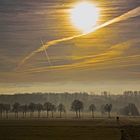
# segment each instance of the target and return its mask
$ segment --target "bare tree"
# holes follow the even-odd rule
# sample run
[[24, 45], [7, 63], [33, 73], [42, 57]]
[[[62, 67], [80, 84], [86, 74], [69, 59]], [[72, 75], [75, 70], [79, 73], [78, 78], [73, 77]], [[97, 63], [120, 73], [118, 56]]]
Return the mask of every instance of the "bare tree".
[[30, 112], [30, 118], [34, 117], [35, 107], [35, 103], [30, 103], [28, 107], [28, 108]]
[[57, 108], [60, 114], [60, 119], [62, 116], [62, 112], [63, 112], [67, 111], [65, 110], [65, 106], [63, 104], [59, 104]]
[[92, 103], [89, 107], [89, 111], [91, 111], [92, 117], [93, 119], [94, 117], [94, 113], [96, 109], [95, 105], [93, 104]]
[[26, 114], [28, 110], [28, 106], [25, 104], [26, 105], [21, 105], [20, 108], [21, 112], [22, 110], [23, 118], [26, 117]]
[[130, 103], [128, 104], [130, 115], [135, 116], [139, 116], [140, 115], [139, 111], [134, 103]]
[[0, 107], [0, 116], [2, 119], [4, 108], [4, 106], [1, 102]]
[[15, 118], [18, 118], [18, 114], [20, 110], [20, 104], [17, 102], [16, 101], [13, 105], [13, 110], [15, 113]]
[[56, 106], [53, 104], [51, 104], [51, 108], [52, 118], [54, 117], [54, 113], [56, 110]]
[[11, 108], [10, 104], [4, 104], [4, 106], [3, 104], [4, 110], [6, 114], [6, 118], [8, 119], [8, 115], [10, 110], [11, 110]]
[[112, 104], [106, 104], [104, 108], [105, 112], [108, 112], [108, 116], [110, 119], [110, 113], [112, 109]]
[[84, 108], [83, 103], [83, 102], [79, 100], [75, 100], [72, 102], [71, 109], [71, 110], [75, 111], [77, 119], [78, 118], [82, 117], [81, 116], [80, 113], [82, 109], [83, 111], [83, 106]]
[[135, 116], [139, 116], [140, 114], [138, 109], [135, 104], [131, 103], [129, 103], [129, 104], [120, 110], [120, 113], [123, 115], [128, 115]]
[[52, 104], [50, 102], [46, 102], [45, 104], [44, 102], [44, 110], [48, 111], [47, 112], [47, 119], [49, 117], [49, 113], [51, 110]]
[[43, 108], [42, 104], [38, 103], [40, 104], [36, 104], [36, 109], [38, 112], [38, 118], [40, 118], [41, 110], [42, 112]]

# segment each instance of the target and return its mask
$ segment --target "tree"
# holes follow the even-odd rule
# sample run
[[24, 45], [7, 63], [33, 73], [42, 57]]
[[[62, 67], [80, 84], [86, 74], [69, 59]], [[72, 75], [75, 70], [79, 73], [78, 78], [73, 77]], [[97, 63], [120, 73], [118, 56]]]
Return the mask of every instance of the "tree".
[[52, 119], [54, 115], [53, 116], [54, 112], [55, 110], [56, 112], [56, 106], [53, 104], [51, 104], [51, 107]]
[[30, 112], [30, 117], [33, 117], [34, 116], [35, 108], [35, 104], [34, 103], [30, 103], [28, 107]]
[[40, 104], [36, 104], [36, 109], [38, 112], [38, 118], [40, 118], [41, 110], [42, 112], [43, 108], [42, 104], [38, 103]]
[[62, 116], [62, 112], [63, 112], [67, 111], [65, 110], [65, 106], [63, 104], [59, 104], [57, 108], [60, 114], [60, 119]]
[[20, 108], [21, 112], [22, 110], [23, 118], [26, 117], [26, 114], [28, 110], [28, 106], [25, 104], [26, 105], [21, 105]]
[[4, 106], [1, 102], [0, 104], [0, 116], [2, 119], [4, 108]]
[[74, 100], [72, 103], [71, 108], [71, 110], [75, 111], [77, 119], [78, 118], [82, 117], [81, 116], [80, 113], [82, 109], [83, 111], [83, 106], [84, 108], [83, 103], [83, 102], [78, 100]]
[[110, 119], [110, 113], [112, 109], [112, 104], [106, 104], [104, 108], [105, 112], [108, 112], [108, 116]]
[[11, 110], [11, 108], [10, 104], [4, 104], [4, 106], [3, 104], [4, 110], [6, 114], [6, 118], [8, 119], [8, 115], [10, 110]]
[[49, 116], [49, 112], [51, 111], [52, 105], [50, 102], [46, 102], [45, 104], [44, 102], [44, 110], [48, 111], [47, 112], [47, 119]]
[[120, 113], [123, 115], [128, 115], [135, 116], [139, 116], [140, 114], [135, 104], [131, 103], [129, 103], [129, 104], [120, 110]]
[[135, 104], [131, 103], [130, 102], [128, 106], [130, 115], [135, 116], [139, 116], [140, 114]]
[[92, 103], [89, 107], [89, 111], [91, 111], [92, 117], [93, 119], [94, 117], [94, 113], [96, 109], [95, 105], [93, 104]]
[[20, 104], [17, 102], [16, 101], [13, 105], [13, 110], [15, 113], [15, 118], [18, 118], [18, 114], [20, 110]]

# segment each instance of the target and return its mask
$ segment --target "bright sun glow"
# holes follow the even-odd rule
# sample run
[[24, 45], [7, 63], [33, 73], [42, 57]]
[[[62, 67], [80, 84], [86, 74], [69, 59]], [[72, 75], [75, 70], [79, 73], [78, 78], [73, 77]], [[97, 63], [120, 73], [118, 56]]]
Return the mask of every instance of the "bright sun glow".
[[94, 4], [87, 2], [83, 2], [79, 3], [73, 7], [70, 11], [70, 16], [72, 23], [84, 33], [90, 32], [93, 28], [95, 26], [96, 26], [98, 18], [99, 18], [99, 10]]

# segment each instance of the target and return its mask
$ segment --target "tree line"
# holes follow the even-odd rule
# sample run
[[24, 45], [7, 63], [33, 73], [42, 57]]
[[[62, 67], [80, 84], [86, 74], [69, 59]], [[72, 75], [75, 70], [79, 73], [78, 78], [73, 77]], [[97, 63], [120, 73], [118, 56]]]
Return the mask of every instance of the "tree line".
[[[9, 116], [9, 113], [14, 113], [15, 118], [19, 118], [19, 113], [22, 113], [22, 117], [25, 118], [27, 117], [27, 113], [29, 113], [30, 118], [36, 117], [34, 115], [35, 112], [37, 112], [37, 117], [40, 118], [41, 116], [41, 112], [46, 112], [46, 118], [52, 117], [53, 119], [54, 115], [54, 112], [59, 112], [59, 117], [62, 118], [62, 114], [66, 113], [66, 111], [71, 111], [75, 112], [75, 117], [77, 118], [81, 118], [81, 112], [83, 111], [84, 107], [84, 105], [82, 101], [78, 100], [74, 100], [71, 104], [71, 108], [68, 110], [66, 110], [65, 105], [61, 103], [57, 105], [54, 104], [50, 102], [46, 102], [43, 104], [40, 103], [36, 104], [32, 102], [31, 103], [27, 105], [28, 104], [21, 104], [17, 102], [16, 101], [13, 105], [0, 103], [0, 117], [2, 118], [5, 113], [6, 118], [10, 117]], [[104, 112], [108, 112], [108, 117], [110, 117], [110, 113], [112, 109], [112, 104], [107, 104], [105, 105], [104, 106]], [[93, 104], [91, 104], [88, 109], [91, 113], [92, 118], [95, 118], [94, 113], [96, 110], [96, 106]]]
[[[69, 110], [68, 111], [63, 103], [56, 105], [50, 102], [45, 102], [44, 104], [38, 103], [37, 104], [32, 102], [28, 104], [21, 104], [17, 102], [11, 105], [9, 104], [0, 103], [0, 117], [3, 118], [4, 114], [6, 118], [9, 118], [9, 113], [14, 113], [15, 118], [19, 118], [19, 113], [23, 114], [22, 115], [22, 118], [27, 118], [27, 113], [28, 113], [30, 118], [32, 118], [36, 117], [35, 114], [36, 111], [37, 113], [37, 117], [40, 118], [42, 112], [46, 112], [46, 116], [44, 117], [49, 118], [49, 117], [53, 118], [55, 112], [59, 112], [59, 118], [62, 118], [66, 112], [71, 111], [75, 112], [75, 117], [77, 118], [81, 118], [81, 112], [83, 111], [84, 107], [84, 103], [80, 100], [75, 99], [71, 104], [71, 106]], [[139, 116], [139, 112], [136, 106], [132, 103], [131, 103], [126, 106], [120, 109], [120, 114], [125, 115]], [[111, 117], [111, 113], [113, 105], [111, 104], [103, 104], [105, 105], [101, 105], [100, 110], [101, 114], [107, 113], [109, 118]], [[93, 103], [89, 105], [87, 109], [90, 113], [91, 111], [91, 117], [94, 118], [95, 116], [95, 114], [94, 114], [97, 109], [94, 103]]]
[[135, 104], [139, 109], [140, 107], [140, 96], [139, 91], [129, 92], [131, 91], [125, 91], [124, 94], [120, 94], [120, 95], [113, 93], [115, 94], [110, 94], [109, 92], [105, 91], [100, 94], [94, 94], [96, 93], [89, 94], [85, 92], [76, 92], [71, 94], [67, 92], [63, 93], [29, 93], [31, 94], [27, 93], [21, 94], [21, 93], [10, 95], [0, 95], [0, 103], [4, 103], [13, 104], [16, 102], [18, 102], [21, 104], [30, 104], [30, 102], [37, 103], [43, 103], [47, 101], [48, 101], [54, 104], [59, 105], [57, 104], [62, 103], [64, 104], [66, 109], [68, 110], [70, 108], [71, 104], [72, 101], [76, 99], [81, 100], [84, 104], [84, 108], [88, 108], [89, 105], [93, 103], [97, 105], [95, 106], [99, 109], [102, 104], [106, 104], [109, 103], [113, 104], [113, 111], [115, 112], [119, 111], [119, 109], [125, 106], [130, 103], [135, 103]]
[[[119, 95], [115, 94], [110, 94], [109, 92], [105, 91], [100, 94], [93, 94], [95, 93], [89, 94], [85, 92], [76, 92], [71, 94], [67, 92], [63, 93], [29, 93], [20, 94], [6, 95], [0, 95], [0, 103], [4, 105], [2, 112], [3, 115], [6, 116], [6, 110], [11, 113], [12, 111], [13, 113], [13, 106], [15, 103], [19, 103], [21, 105], [20, 106], [24, 105], [27, 106], [27, 113], [29, 117], [30, 111], [29, 106], [31, 103], [35, 104], [34, 110], [36, 110], [33, 112], [37, 112], [37, 107], [35, 107], [39, 104], [40, 104], [44, 107], [39, 107], [42, 108], [40, 113], [41, 113], [45, 112], [44, 105], [45, 102], [48, 102], [54, 105], [56, 111], [51, 112], [50, 110], [49, 113], [49, 117], [50, 115], [57, 111], [58, 113], [58, 106], [61, 102], [64, 105], [65, 109], [65, 114], [67, 111], [67, 116], [69, 111], [75, 111], [71, 109], [72, 103], [75, 99], [81, 101], [83, 104], [83, 109], [80, 111], [85, 112], [90, 111], [89, 108], [90, 104], [91, 106], [93, 103], [96, 108], [95, 112], [100, 112], [102, 116], [105, 116], [107, 114], [109, 115], [110, 114], [105, 111], [104, 107], [106, 104], [113, 105], [112, 109], [111, 107], [111, 112], [116, 112], [117, 114], [128, 115], [134, 115], [139, 114], [140, 104], [140, 96], [139, 91], [125, 91], [124, 94]], [[22, 110], [23, 110], [21, 106], [19, 110], [20, 115], [22, 114]], [[9, 107], [8, 103], [9, 105], [10, 103], [10, 110], [8, 109]], [[36, 113], [30, 113], [34, 115]], [[135, 105], [130, 105], [128, 104], [133, 104]], [[136, 113], [136, 109], [138, 112]], [[77, 110], [77, 114], [79, 114], [78, 112]], [[93, 115], [94, 117], [94, 113], [93, 111]], [[63, 114], [63, 113], [64, 112], [60, 113]], [[42, 114], [41, 114], [42, 116], [44, 115]], [[135, 110], [135, 111], [131, 111], [134, 110]], [[92, 111], [91, 114], [92, 116]], [[47, 117], [47, 112], [46, 115]]]

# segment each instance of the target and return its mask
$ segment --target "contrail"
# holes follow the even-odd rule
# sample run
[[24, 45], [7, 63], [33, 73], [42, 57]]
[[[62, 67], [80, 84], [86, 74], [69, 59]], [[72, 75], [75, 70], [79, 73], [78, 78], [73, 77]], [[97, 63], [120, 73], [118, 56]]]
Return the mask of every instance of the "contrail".
[[120, 16], [117, 17], [104, 23], [103, 24], [98, 26], [94, 28], [89, 32], [83, 34], [77, 35], [70, 37], [68, 37], [60, 39], [54, 40], [48, 42], [47, 41], [45, 45], [44, 43], [44, 46], [42, 46], [38, 49], [32, 52], [26, 57], [22, 60], [18, 66], [19, 67], [22, 65], [33, 56], [37, 53], [44, 51], [44, 47], [47, 49], [51, 46], [57, 44], [61, 42], [67, 41], [77, 38], [87, 35], [93, 32], [95, 32], [95, 31], [110, 25], [114, 23], [115, 23], [126, 20], [130, 18], [140, 16], [140, 7], [138, 7], [125, 13]]
[[48, 71], [53, 70], [66, 70], [76, 68], [85, 68], [93, 65], [95, 70], [96, 66], [95, 68], [96, 65], [97, 67], [102, 64], [108, 64], [116, 61], [117, 63], [117, 64], [122, 62], [126, 62], [130, 63], [130, 60], [139, 60], [140, 56], [140, 55], [126, 56], [121, 56], [125, 51], [126, 50], [133, 46], [133, 42], [134, 43], [140, 42], [136, 39], [132, 39], [134, 40], [130, 40], [120, 43], [119, 43], [110, 47], [106, 52], [101, 53], [97, 55], [85, 56], [82, 61], [70, 64], [64, 65], [58, 65], [47, 67], [46, 66], [44, 67], [35, 68], [24, 71], [24, 72], [31, 73], [36, 73]]
[[41, 38], [41, 41], [42, 47], [43, 45], [44, 47], [45, 54], [47, 58], [48, 62], [50, 66], [52, 65], [48, 54], [45, 46], [44, 46], [44, 42], [42, 40]]

